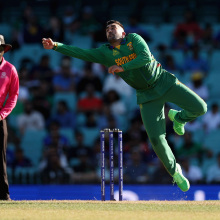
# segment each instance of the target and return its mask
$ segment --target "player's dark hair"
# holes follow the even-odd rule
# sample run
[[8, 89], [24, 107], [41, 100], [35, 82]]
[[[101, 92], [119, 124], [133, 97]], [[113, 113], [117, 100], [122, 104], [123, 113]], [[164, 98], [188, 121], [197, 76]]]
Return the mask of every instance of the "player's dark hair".
[[114, 20], [110, 20], [106, 22], [106, 29], [107, 27], [107, 26], [114, 23], [117, 24], [123, 28], [124, 31], [124, 26], [118, 21]]

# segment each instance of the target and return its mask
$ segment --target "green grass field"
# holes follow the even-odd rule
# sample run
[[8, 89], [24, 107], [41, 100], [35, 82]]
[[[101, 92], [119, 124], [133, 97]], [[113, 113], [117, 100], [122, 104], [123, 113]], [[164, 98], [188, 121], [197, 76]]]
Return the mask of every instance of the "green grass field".
[[48, 220], [53, 219], [60, 220], [64, 219], [85, 220], [85, 219], [92, 220], [114, 220], [118, 219], [123, 220], [137, 220], [141, 219], [150, 220], [154, 219], [155, 220], [182, 220], [180, 219], [189, 220], [201, 220], [205, 219], [210, 220], [220, 220], [220, 201], [205, 201], [201, 202], [191, 201], [144, 201], [132, 202], [128, 201], [118, 202], [111, 202], [107, 201], [103, 202], [97, 201], [64, 201], [53, 200], [49, 201], [12, 201], [8, 202], [0, 201], [0, 220], [13, 219], [13, 220], [20, 219], [24, 220], [28, 219], [33, 220], [37, 219], [41, 220], [46, 219]]

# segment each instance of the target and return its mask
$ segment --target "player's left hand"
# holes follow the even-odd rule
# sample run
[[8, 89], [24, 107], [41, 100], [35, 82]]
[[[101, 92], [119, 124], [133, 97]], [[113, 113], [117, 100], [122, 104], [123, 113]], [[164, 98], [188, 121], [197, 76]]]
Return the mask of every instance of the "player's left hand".
[[124, 70], [122, 67], [115, 65], [112, 66], [108, 68], [108, 72], [114, 75], [114, 73], [121, 72], [125, 71]]

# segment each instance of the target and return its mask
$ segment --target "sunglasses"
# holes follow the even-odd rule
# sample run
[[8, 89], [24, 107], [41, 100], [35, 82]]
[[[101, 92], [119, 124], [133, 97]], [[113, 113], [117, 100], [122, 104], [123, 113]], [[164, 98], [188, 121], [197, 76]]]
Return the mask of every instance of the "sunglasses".
[[4, 47], [0, 45], [0, 53], [4, 51]]

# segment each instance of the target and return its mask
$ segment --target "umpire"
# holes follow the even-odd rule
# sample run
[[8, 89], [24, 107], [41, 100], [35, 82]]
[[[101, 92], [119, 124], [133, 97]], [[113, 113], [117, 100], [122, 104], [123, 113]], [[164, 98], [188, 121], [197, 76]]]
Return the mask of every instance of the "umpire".
[[19, 90], [19, 81], [17, 72], [15, 67], [4, 59], [3, 55], [13, 47], [9, 44], [5, 44], [4, 37], [0, 34], [0, 200], [10, 200], [9, 187], [7, 175], [6, 153], [7, 143], [7, 136], [8, 136], [6, 120], [5, 118], [9, 115], [15, 106], [17, 101]]

